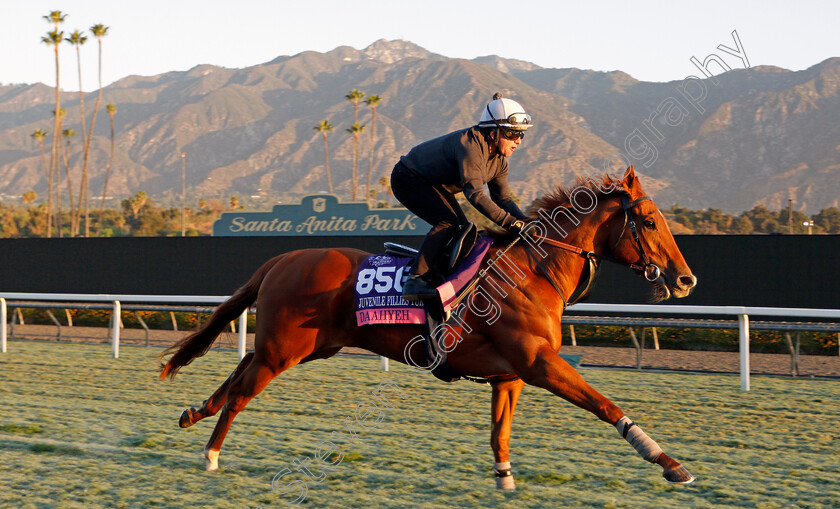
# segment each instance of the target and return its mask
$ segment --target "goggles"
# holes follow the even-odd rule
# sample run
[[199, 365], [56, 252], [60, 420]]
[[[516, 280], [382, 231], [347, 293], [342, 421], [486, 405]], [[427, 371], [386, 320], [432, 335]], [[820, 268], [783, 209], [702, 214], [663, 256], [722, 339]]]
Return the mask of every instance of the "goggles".
[[500, 128], [502, 136], [507, 139], [513, 141], [524, 138], [526, 131], [507, 128]]
[[527, 113], [521, 112], [523, 113], [514, 113], [507, 117], [507, 121], [509, 124], [517, 126], [520, 125], [531, 125], [531, 117]]

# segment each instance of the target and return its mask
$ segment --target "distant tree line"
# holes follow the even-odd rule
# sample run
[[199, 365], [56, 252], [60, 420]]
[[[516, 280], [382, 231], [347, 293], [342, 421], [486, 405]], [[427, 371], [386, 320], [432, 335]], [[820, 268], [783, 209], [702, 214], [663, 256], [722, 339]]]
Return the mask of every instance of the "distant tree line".
[[[675, 205], [662, 211], [676, 233], [699, 234], [789, 234], [808, 234], [808, 227], [802, 223], [812, 222], [811, 232], [815, 234], [840, 234], [840, 210], [836, 207], [826, 208], [811, 217], [793, 210], [789, 229], [788, 210], [771, 211], [761, 204], [736, 216], [713, 208], [694, 210]], [[91, 236], [105, 237], [124, 236], [177, 236], [181, 234], [181, 207], [164, 208], [158, 205], [143, 190], [122, 201], [120, 209], [103, 209], [91, 211]], [[33, 204], [37, 196], [33, 190], [23, 194], [23, 205], [0, 203], [0, 238], [47, 237], [48, 207], [46, 203]], [[226, 203], [218, 199], [199, 199], [196, 207], [186, 207], [186, 236], [211, 235], [213, 222], [225, 211], [245, 210], [237, 196], [231, 196]], [[464, 208], [468, 218], [481, 227], [493, 226], [465, 200], [459, 200]], [[70, 236], [70, 212], [62, 210], [59, 220], [53, 222], [53, 229], [62, 224], [64, 236]], [[375, 206], [386, 207], [393, 205], [388, 201], [378, 201]], [[385, 196], [387, 183], [383, 177], [379, 183]]]
[[[129, 236], [181, 236], [181, 207], [164, 208], [156, 204], [143, 190], [122, 201], [120, 209], [104, 209], [90, 211], [91, 236], [106, 237]], [[48, 237], [50, 216], [46, 203], [31, 205], [35, 198], [33, 190], [24, 195], [24, 206], [0, 203], [0, 238]], [[185, 235], [190, 236], [211, 235], [213, 223], [223, 211], [244, 209], [237, 196], [232, 196], [226, 204], [218, 199], [200, 199], [196, 207], [186, 207], [185, 212]], [[61, 225], [63, 236], [70, 236], [71, 223], [69, 211], [61, 211], [62, 216], [57, 217], [54, 210], [52, 229], [55, 236], [56, 225]]]
[[669, 219], [691, 231], [685, 233], [704, 234], [805, 234], [809, 233], [820, 234], [840, 234], [840, 210], [836, 207], [825, 208], [813, 216], [808, 216], [802, 212], [785, 208], [777, 211], [772, 211], [760, 204], [737, 215], [730, 214], [714, 208], [702, 210], [693, 210], [675, 205], [662, 212]]

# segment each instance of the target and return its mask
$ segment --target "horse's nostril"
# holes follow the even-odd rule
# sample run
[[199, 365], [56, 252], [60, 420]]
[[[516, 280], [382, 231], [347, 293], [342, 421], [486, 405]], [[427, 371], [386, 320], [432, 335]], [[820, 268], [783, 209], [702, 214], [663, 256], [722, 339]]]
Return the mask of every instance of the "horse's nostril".
[[695, 286], [697, 282], [697, 278], [692, 275], [683, 275], [678, 278], [678, 285], [682, 288], [691, 288]]

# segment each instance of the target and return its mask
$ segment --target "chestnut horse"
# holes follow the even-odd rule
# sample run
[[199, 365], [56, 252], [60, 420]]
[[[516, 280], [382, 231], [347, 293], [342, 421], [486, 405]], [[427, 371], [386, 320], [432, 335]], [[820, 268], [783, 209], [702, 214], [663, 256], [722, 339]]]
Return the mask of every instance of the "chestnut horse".
[[[691, 483], [695, 478], [611, 402], [586, 383], [579, 373], [557, 354], [561, 347], [561, 318], [569, 296], [581, 285], [588, 257], [598, 257], [625, 264], [651, 281], [655, 300], [687, 296], [696, 283], [658, 207], [644, 193], [631, 166], [622, 179], [580, 180], [576, 189], [560, 189], [536, 201], [529, 211], [531, 220], [518, 243], [511, 245], [514, 235], [499, 232], [483, 264], [502, 255], [510, 273], [506, 289], [495, 280], [496, 299], [485, 289], [482, 309], [474, 298], [459, 316], [461, 334], [447, 358], [455, 372], [465, 376], [486, 377], [492, 380], [492, 444], [498, 488], [513, 489], [508, 447], [513, 414], [524, 383], [546, 389], [614, 426], [645, 460], [661, 465], [665, 479], [673, 483]], [[415, 339], [425, 331], [421, 325], [356, 325], [353, 288], [358, 267], [368, 253], [350, 248], [298, 250], [277, 256], [260, 267], [249, 281], [222, 304], [199, 330], [182, 339], [161, 356], [172, 355], [161, 369], [161, 378], [173, 377], [179, 369], [205, 353], [225, 326], [256, 301], [258, 310], [254, 351], [245, 356], [227, 380], [197, 409], [189, 408], [180, 415], [181, 428], [222, 411], [204, 451], [207, 471], [217, 469], [220, 448], [235, 416], [279, 374], [300, 363], [333, 356], [345, 346], [359, 347], [401, 362], [423, 358], [423, 342]], [[495, 307], [492, 320], [487, 318], [491, 300]]]

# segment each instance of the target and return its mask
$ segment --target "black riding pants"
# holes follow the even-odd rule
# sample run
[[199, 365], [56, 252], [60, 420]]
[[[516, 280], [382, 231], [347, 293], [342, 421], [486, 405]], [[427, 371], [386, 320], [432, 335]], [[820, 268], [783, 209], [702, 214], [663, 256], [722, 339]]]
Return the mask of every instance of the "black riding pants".
[[391, 177], [391, 188], [394, 195], [405, 207], [432, 226], [420, 248], [420, 253], [411, 271], [419, 275], [426, 275], [430, 269], [438, 264], [448, 241], [458, 232], [460, 227], [469, 224], [467, 219], [454, 196], [441, 186], [428, 183], [408, 169], [400, 162], [394, 167]]

